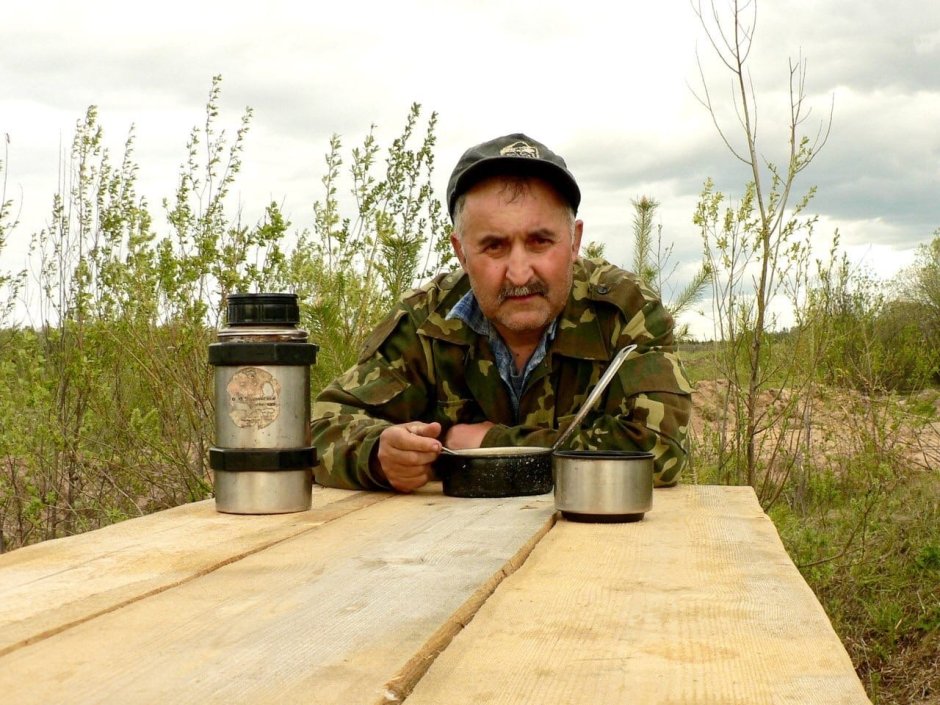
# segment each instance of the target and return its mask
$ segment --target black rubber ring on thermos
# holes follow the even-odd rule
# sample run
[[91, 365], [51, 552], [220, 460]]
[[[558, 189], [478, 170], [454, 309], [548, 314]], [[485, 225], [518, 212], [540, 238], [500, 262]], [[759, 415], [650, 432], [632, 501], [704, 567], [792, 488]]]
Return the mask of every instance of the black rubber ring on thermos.
[[317, 464], [316, 449], [312, 447], [281, 449], [239, 449], [210, 447], [209, 452], [209, 464], [213, 470], [233, 472], [258, 471], [281, 471], [311, 468]]
[[296, 366], [315, 364], [318, 346], [310, 343], [265, 342], [253, 343], [243, 343], [226, 342], [210, 344], [208, 350], [208, 360], [211, 365], [220, 366], [265, 365]]

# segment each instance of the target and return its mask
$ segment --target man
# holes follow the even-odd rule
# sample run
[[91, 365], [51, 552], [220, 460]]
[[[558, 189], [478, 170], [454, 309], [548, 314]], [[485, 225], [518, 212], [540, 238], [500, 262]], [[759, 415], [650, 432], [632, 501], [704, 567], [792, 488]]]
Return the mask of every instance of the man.
[[463, 154], [449, 180], [446, 199], [454, 227], [451, 241], [462, 270], [441, 275], [406, 296], [366, 342], [357, 365], [330, 384], [314, 402], [312, 431], [320, 462], [315, 472], [318, 483], [336, 487], [413, 491], [433, 477], [433, 464], [443, 445], [454, 449], [513, 445], [550, 446], [568, 424], [619, 348], [637, 343], [599, 403], [567, 443], [572, 448], [649, 450], [655, 455], [655, 482], [661, 486], [674, 484], [685, 461], [691, 388], [674, 353], [673, 320], [653, 293], [630, 274], [607, 263], [578, 258], [584, 223], [576, 218], [581, 192], [565, 161], [542, 144], [520, 133], [478, 144]]

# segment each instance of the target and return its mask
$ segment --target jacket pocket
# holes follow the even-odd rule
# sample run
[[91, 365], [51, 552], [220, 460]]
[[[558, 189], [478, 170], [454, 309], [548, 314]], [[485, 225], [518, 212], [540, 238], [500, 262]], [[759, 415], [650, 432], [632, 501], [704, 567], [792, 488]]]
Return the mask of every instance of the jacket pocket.
[[355, 398], [363, 405], [373, 407], [386, 404], [395, 399], [410, 386], [406, 379], [380, 356], [374, 355], [372, 357], [346, 372], [338, 379], [338, 383], [342, 390]]

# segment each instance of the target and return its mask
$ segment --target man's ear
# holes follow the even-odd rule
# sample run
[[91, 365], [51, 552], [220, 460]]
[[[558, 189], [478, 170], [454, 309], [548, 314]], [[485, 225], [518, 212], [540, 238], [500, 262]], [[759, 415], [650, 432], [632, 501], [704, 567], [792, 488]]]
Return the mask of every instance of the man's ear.
[[466, 270], [465, 263], [466, 259], [462, 248], [462, 244], [458, 235], [456, 232], [452, 232], [450, 238], [454, 252], [463, 269]]
[[572, 259], [577, 258], [580, 250], [581, 241], [583, 233], [583, 221], [577, 219], [575, 222], [572, 241]]

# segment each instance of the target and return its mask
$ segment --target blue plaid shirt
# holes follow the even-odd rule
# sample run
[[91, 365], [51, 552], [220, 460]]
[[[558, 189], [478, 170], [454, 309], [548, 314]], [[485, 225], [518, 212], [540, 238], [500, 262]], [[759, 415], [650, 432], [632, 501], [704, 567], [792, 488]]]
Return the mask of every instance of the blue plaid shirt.
[[494, 354], [500, 376], [509, 390], [514, 412], [518, 415], [520, 401], [526, 381], [531, 373], [545, 357], [548, 346], [555, 336], [558, 324], [557, 318], [548, 326], [535, 350], [521, 373], [517, 373], [512, 353], [498, 332], [482, 312], [471, 289], [457, 302], [447, 315], [445, 319], [459, 319], [479, 335], [487, 337]]

